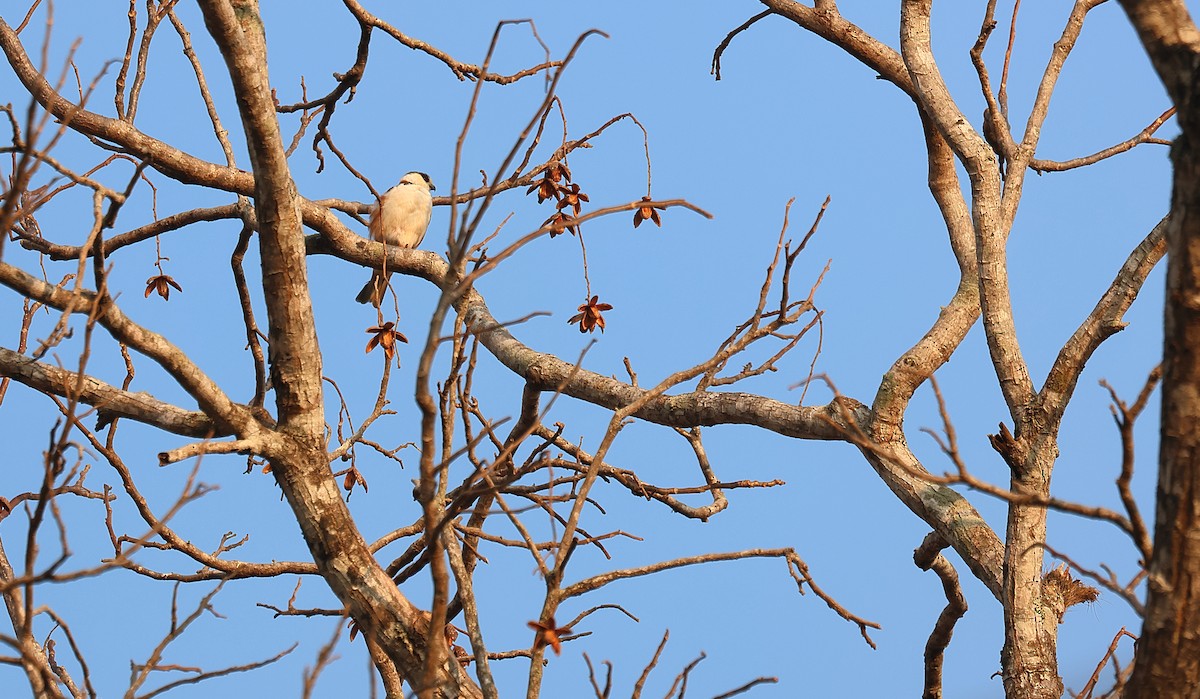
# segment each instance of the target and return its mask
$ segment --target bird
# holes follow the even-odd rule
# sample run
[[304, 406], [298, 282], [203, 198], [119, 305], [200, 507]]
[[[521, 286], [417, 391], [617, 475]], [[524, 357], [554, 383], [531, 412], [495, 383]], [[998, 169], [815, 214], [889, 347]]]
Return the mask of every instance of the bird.
[[[422, 242], [431, 219], [432, 203], [432, 193], [436, 188], [426, 173], [413, 171], [405, 174], [395, 186], [385, 192], [371, 212], [368, 225], [369, 235], [372, 240], [401, 248], [415, 248]], [[356, 297], [356, 302], [364, 304], [369, 302], [377, 308], [381, 304], [391, 271], [373, 270], [371, 278]]]

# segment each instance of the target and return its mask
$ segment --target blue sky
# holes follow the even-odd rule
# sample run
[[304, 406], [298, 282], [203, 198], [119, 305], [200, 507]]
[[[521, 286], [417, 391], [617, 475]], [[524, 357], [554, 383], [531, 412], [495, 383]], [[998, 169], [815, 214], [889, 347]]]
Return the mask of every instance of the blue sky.
[[[756, 3], [660, 3], [444, 3], [372, 4], [374, 13], [465, 62], [481, 61], [497, 20], [529, 16], [557, 58], [590, 27], [611, 35], [589, 38], [559, 85], [572, 138], [629, 111], [648, 129], [655, 198], [685, 198], [715, 215], [711, 222], [681, 209], [665, 212], [663, 226], [632, 229], [626, 213], [585, 226], [592, 291], [614, 306], [585, 366], [620, 377], [627, 356], [645, 385], [705, 358], [752, 309], [791, 197], [793, 237], [800, 238], [827, 194], [833, 198], [820, 230], [794, 270], [794, 285], [807, 289], [831, 260], [816, 301], [825, 314], [818, 368], [844, 393], [869, 403], [882, 373], [926, 330], [958, 281], [943, 226], [926, 189], [921, 128], [908, 98], [850, 58], [782, 18], [768, 18], [732, 42], [718, 83], [708, 72], [713, 50], [727, 32], [761, 9]], [[820, 585], [853, 612], [882, 624], [875, 651], [813, 595], [799, 596], [781, 561], [746, 561], [676, 571], [613, 586], [565, 608], [562, 617], [601, 603], [622, 604], [639, 622], [611, 610], [595, 613], [576, 630], [591, 632], [550, 661], [543, 697], [584, 696], [589, 692], [582, 654], [615, 664], [616, 696], [627, 694], [667, 628], [672, 638], [646, 691], [662, 696], [680, 668], [704, 651], [688, 696], [714, 696], [763, 674], [780, 678], [752, 697], [912, 695], [920, 691], [924, 642], [943, 601], [937, 580], [910, 561], [927, 528], [892, 497], [856, 451], [842, 444], [803, 443], [743, 427], [707, 428], [706, 446], [721, 479], [786, 480], [771, 491], [733, 491], [729, 510], [701, 524], [602, 486], [584, 526], [638, 535], [611, 541], [612, 561], [582, 550], [572, 563], [576, 576], [709, 551], [795, 546]], [[1058, 349], [1093, 305], [1126, 256], [1167, 210], [1170, 176], [1166, 147], [1148, 145], [1085, 170], [1029, 177], [1009, 248], [1017, 327], [1030, 369], [1039, 385]], [[352, 103], [340, 105], [333, 127], [338, 145], [381, 190], [409, 169], [429, 172], [441, 193], [449, 190], [454, 148], [473, 89], [434, 60], [375, 35], [367, 77]], [[250, 370], [227, 265], [238, 227], [218, 222], [162, 238], [165, 269], [185, 288], [167, 304], [141, 296], [155, 256], [146, 245], [113, 256], [113, 283], [125, 312], [186, 348], [238, 399], [248, 399]], [[1118, 5], [1108, 3], [1094, 10], [1059, 83], [1038, 156], [1060, 160], [1090, 153], [1134, 135], [1169, 105]], [[1161, 353], [1161, 269], [1126, 317], [1131, 326], [1108, 341], [1090, 362], [1066, 416], [1055, 479], [1060, 497], [1115, 507], [1119, 451], [1101, 378], [1131, 400]], [[255, 603], [285, 605], [295, 580], [231, 584], [214, 601], [223, 618], [207, 617], [168, 654], [169, 662], [210, 668], [269, 656], [299, 639], [298, 651], [271, 669], [178, 690], [175, 696], [298, 692], [301, 672], [332, 632], [331, 621], [276, 619]], [[166, 627], [171, 590], [123, 571], [93, 581], [42, 590], [40, 599], [67, 617], [82, 642], [102, 696], [123, 691], [130, 659], [142, 660]], [[590, 340], [565, 324], [585, 295], [577, 241], [541, 238], [478, 285], [498, 319], [551, 312], [513, 329], [531, 347], [573, 360]], [[172, 524], [186, 537], [211, 550], [226, 530], [251, 536], [234, 554], [253, 561], [302, 559], [307, 553], [273, 482], [237, 460], [209, 457], [199, 477], [221, 489], [185, 509]], [[264, 3], [273, 83], [282, 102], [298, 101], [300, 75], [316, 95], [352, 62], [357, 29], [340, 8]], [[381, 359], [361, 351], [375, 314], [351, 302], [367, 272], [337, 259], [314, 258], [309, 269], [326, 370], [361, 415], [375, 394]], [[973, 472], [1003, 485], [1008, 474], [985, 438], [1006, 415], [978, 326], [938, 376]], [[155, 40], [138, 127], [215, 162], [222, 160], [173, 32], [165, 26]], [[526, 553], [493, 550], [476, 583], [492, 650], [528, 647], [543, 588]], [[1000, 608], [955, 558], [970, 605], [946, 657], [947, 696], [999, 696]], [[569, 159], [573, 174], [596, 207], [637, 200], [646, 190], [642, 132], [626, 120]], [[534, 78], [510, 87], [486, 86], [464, 153], [463, 183], [492, 172], [542, 98], [542, 82]], [[75, 62], [85, 80], [123, 53], [127, 21], [122, 3], [57, 2], [50, 65], [58, 67], [72, 39], [83, 37]], [[16, 385], [2, 404], [10, 464], [0, 472], [2, 496], [35, 489], [54, 406]], [[1104, 594], [1096, 604], [1070, 610], [1061, 631], [1061, 669], [1068, 688], [1080, 688], [1118, 628], [1141, 626], [1123, 602]], [[934, 12], [935, 51], [960, 107], [977, 123], [984, 105], [967, 54], [978, 30], [983, 3], [939, 3]], [[1020, 19], [1009, 89], [1013, 118], [1023, 125], [1040, 73], [1069, 9], [1066, 3], [1025, 3]], [[636, 423], [620, 437], [608, 460], [666, 486], [700, 482], [687, 444], [666, 429]], [[405, 470], [361, 456], [372, 489], [350, 503], [368, 540], [414, 519], [415, 454]], [[1129, 576], [1135, 549], [1110, 526], [1052, 514], [1050, 542], [1092, 568], [1103, 562]], [[158, 469], [153, 455], [183, 441], [126, 423], [121, 430], [123, 453], [158, 512], [178, 493], [190, 465]], [[324, 173], [303, 145], [291, 159], [303, 195], [367, 200], [370, 194], [328, 155]], [[408, 346], [390, 393], [397, 416], [381, 422], [373, 436], [391, 446], [416, 439], [411, 377], [417, 351]], [[85, 568], [104, 552], [103, 512], [93, 502], [64, 505], [75, 554], [67, 568]], [[793, 403], [817, 347], [810, 337], [773, 373], [740, 388]], [[339, 659], [318, 684], [318, 697], [365, 695], [366, 654], [343, 637]], [[490, 415], [515, 415], [521, 384], [485, 356], [475, 388]], [[513, 214], [497, 240], [511, 240], [536, 227], [551, 211], [514, 191], [493, 205], [484, 231]], [[237, 124], [226, 77], [192, 3], [180, 7], [236, 139]], [[932, 395], [921, 389], [906, 420], [909, 442], [932, 471], [950, 468], [920, 428], [940, 425]], [[75, 243], [87, 235], [86, 196], [75, 193], [43, 212], [46, 236]], [[566, 436], [595, 448], [608, 414], [562, 398], [548, 420], [566, 422]], [[399, 278], [403, 331], [420, 338], [436, 296], [432, 286]], [[898, 11], [891, 3], [844, 3], [842, 14], [896, 47]], [[493, 67], [509, 73], [542, 60], [528, 27], [506, 28]], [[1154, 402], [1139, 426], [1138, 492], [1151, 519], [1157, 406]], [[231, 200], [156, 176], [158, 215]], [[133, 389], [192, 405], [143, 358]], [[0, 345], [14, 347], [21, 300], [0, 291]], [[523, 691], [526, 660], [494, 663], [505, 697]], [[120, 231], [150, 220], [149, 192], [143, 188], [122, 214]], [[121, 358], [107, 345], [89, 365], [101, 378], [120, 383]], [[10, 557], [22, 552], [23, 523], [14, 515], [0, 526]], [[80, 169], [94, 163], [78, 139], [67, 138], [56, 153]], [[298, 606], [334, 606], [318, 579], [302, 586]], [[438, 208], [424, 247], [443, 251], [449, 211]], [[1000, 532], [1005, 508], [985, 495], [967, 495]], [[22, 106], [22, 94], [9, 71], [0, 71], [0, 96]], [[994, 76], [999, 72], [1006, 20], [985, 54]], [[117, 526], [142, 533], [127, 501], [117, 504]], [[35, 269], [37, 259], [10, 243], [4, 261]], [[111, 114], [112, 67], [92, 108]], [[145, 551], [146, 564], [190, 570], [186, 562]], [[113, 474], [94, 459], [89, 483], [113, 482]], [[79, 336], [57, 349], [66, 366], [78, 356]], [[420, 604], [429, 595], [423, 579], [404, 588]], [[205, 583], [180, 592], [192, 604], [212, 587]], [[543, 158], [562, 131], [551, 118]], [[113, 168], [108, 183], [123, 186], [129, 168]], [[814, 387], [805, 402], [824, 403], [829, 392]], [[24, 35], [31, 52], [41, 39], [38, 26]], [[14, 669], [0, 669], [6, 683], [22, 681]]]

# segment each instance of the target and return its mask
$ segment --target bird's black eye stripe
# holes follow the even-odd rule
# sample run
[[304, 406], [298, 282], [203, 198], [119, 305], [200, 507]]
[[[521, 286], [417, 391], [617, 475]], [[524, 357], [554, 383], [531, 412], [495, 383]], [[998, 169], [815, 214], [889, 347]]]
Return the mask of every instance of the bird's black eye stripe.
[[[432, 182], [430, 176], [425, 173], [419, 172], [418, 172], [408, 174], [416, 174], [420, 176], [432, 190]], [[397, 183], [399, 185], [410, 185], [416, 183], [408, 181], [402, 180]]]

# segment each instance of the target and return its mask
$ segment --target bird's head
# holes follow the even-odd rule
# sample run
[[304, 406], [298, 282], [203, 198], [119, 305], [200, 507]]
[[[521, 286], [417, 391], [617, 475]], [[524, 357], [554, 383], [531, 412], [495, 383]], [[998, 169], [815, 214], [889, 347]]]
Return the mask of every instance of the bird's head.
[[426, 173], [413, 171], [406, 174], [400, 180], [399, 185], [411, 185], [421, 187], [434, 192], [436, 189], [430, 178]]

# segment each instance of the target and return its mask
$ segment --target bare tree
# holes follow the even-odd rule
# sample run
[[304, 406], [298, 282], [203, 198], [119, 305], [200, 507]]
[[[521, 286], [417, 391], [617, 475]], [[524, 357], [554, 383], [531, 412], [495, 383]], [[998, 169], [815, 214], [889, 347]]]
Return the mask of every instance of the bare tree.
[[[931, 530], [913, 554], [917, 567], [935, 572], [948, 602], [926, 644], [924, 697], [941, 697], [944, 653], [967, 606], [952, 560], [961, 560], [1003, 609], [1004, 645], [998, 668], [1008, 697], [1062, 697], [1057, 642], [1066, 609], [1100, 594], [1082, 575], [1142, 612], [1143, 570], [1126, 581], [1083, 568], [1047, 544], [1047, 513], [1056, 510], [1108, 522], [1124, 533], [1149, 572], [1145, 630], [1129, 692], [1180, 697], [1197, 684], [1198, 655], [1183, 630], [1194, 628], [1195, 521], [1190, 489], [1194, 323], [1187, 254], [1173, 254], [1163, 384], [1165, 437], [1154, 539], [1132, 493], [1133, 428], [1159, 379], [1155, 371], [1132, 404], [1111, 393], [1124, 450], [1117, 482], [1121, 511], [1059, 498], [1050, 490], [1062, 421], [1086, 363], [1123, 322], [1148, 275], [1168, 250], [1185, 251], [1196, 172], [1187, 143], [1197, 34], [1181, 2], [1123, 2], [1182, 115], [1173, 213], [1134, 243], [1090, 314], [1080, 321], [1039, 384], [1031, 374], [1013, 318], [1007, 246], [1027, 175], [1081, 168], [1149, 143], [1175, 110], [1147, 113], [1145, 130], [1094, 154], [1060, 162], [1037, 157], [1041, 133], [1062, 68], [1098, 0], [1076, 0], [1044, 69], [1023, 125], [1008, 111], [1008, 76], [1021, 3], [999, 20], [996, 1], [982, 3], [980, 30], [970, 57], [986, 109], [981, 120], [963, 113], [933, 58], [929, 0], [900, 0], [899, 51], [844, 18], [833, 0], [773, 0], [716, 46], [712, 70], [761, 19], [783, 19], [841, 49], [912, 100], [928, 156], [927, 177], [959, 275], [957, 289], [919, 340], [896, 359], [868, 401], [842, 395], [813, 368], [800, 384], [827, 383], [835, 397], [824, 405], [791, 404], [735, 388], [773, 371], [802, 341], [819, 333], [823, 316], [815, 300], [823, 275], [792, 277], [830, 202], [827, 198], [797, 241], [786, 217], [755, 304], [707, 358], [643, 387], [630, 359], [621, 378], [589, 371], [585, 357], [559, 357], [525, 342], [487, 306], [481, 280], [542, 238], [574, 239], [580, 247], [586, 297], [571, 320], [583, 333], [605, 329], [611, 308], [587, 277], [585, 231], [597, 218], [631, 216], [634, 227], [707, 212], [684, 199], [656, 199], [651, 188], [650, 136], [633, 115], [623, 113], [580, 135], [570, 132], [558, 90], [589, 31], [565, 54], [508, 74], [492, 69], [492, 56], [511, 22], [499, 25], [482, 64], [466, 64], [350, 0], [343, 2], [360, 33], [353, 61], [318, 97], [272, 82], [265, 25], [254, 0], [201, 0], [203, 23], [226, 66], [205, 65], [174, 0], [149, 1], [144, 10], [131, 0], [126, 52], [116, 69], [112, 108], [97, 106], [110, 85], [104, 76], [85, 85], [69, 61], [60, 78], [27, 48], [36, 15], [51, 11], [36, 1], [21, 18], [0, 18], [0, 48], [29, 98], [28, 110], [8, 105], [9, 165], [3, 201], [0, 282], [24, 300], [17, 344], [0, 350], [0, 401], [12, 380], [52, 399], [59, 413], [37, 486], [0, 501], [6, 529], [23, 513], [24, 561], [13, 562], [0, 547], [0, 584], [14, 633], [0, 635], [36, 696], [93, 696], [85, 649], [73, 641], [67, 621], [32, 601], [46, 583], [83, 584], [117, 568], [181, 586], [216, 582], [183, 621], [172, 603], [170, 630], [129, 681], [133, 697], [157, 671], [170, 670], [162, 651], [212, 607], [216, 591], [243, 580], [318, 576], [337, 599], [337, 608], [297, 607], [296, 596], [272, 608], [278, 616], [343, 618], [368, 650], [376, 678], [390, 697], [500, 697], [492, 664], [519, 657], [529, 660], [526, 697], [540, 696], [547, 649], [558, 654], [594, 612], [631, 612], [599, 602], [568, 618], [578, 601], [616, 582], [686, 567], [765, 557], [859, 631], [869, 645], [876, 624], [844, 606], [818, 584], [797, 549], [747, 546], [586, 573], [571, 565], [582, 547], [610, 557], [605, 542], [630, 535], [618, 528], [595, 532], [586, 516], [603, 481], [688, 519], [708, 520], [728, 508], [730, 491], [778, 486], [781, 482], [721, 478], [705, 447], [706, 428], [739, 423], [799, 440], [839, 441], [855, 448], [894, 495]], [[359, 234], [371, 203], [302, 197], [289, 158], [307, 139], [317, 168], [342, 168], [375, 199], [380, 192], [333, 137], [382, 41], [413, 49], [474, 86], [471, 107], [457, 145], [452, 180], [434, 204], [449, 209], [449, 235], [426, 250], [390, 249]], [[156, 327], [135, 320], [115, 274], [129, 254], [157, 245], [143, 295], [168, 301], [184, 287], [167, 270], [160, 243], [223, 220], [241, 224], [229, 249], [238, 333], [250, 368], [239, 381], [216, 378], [176, 342], [171, 318]], [[336, 257], [350, 273], [369, 267], [419, 278], [438, 291], [422, 336], [393, 291], [377, 309], [366, 350], [384, 355], [374, 402], [353, 406], [325, 361], [307, 272], [313, 256]], [[171, 524], [208, 491], [199, 473], [226, 461], [272, 477], [301, 531], [310, 556], [303, 561], [234, 559], [244, 540], [229, 534], [210, 552]], [[989, 441], [1009, 471], [1008, 483], [992, 484], [969, 469], [935, 377], [978, 321], [1008, 414]], [[224, 163], [206, 159], [137, 121], [153, 39], [169, 27], [180, 41]], [[496, 550], [526, 555], [546, 588], [529, 647], [497, 650], [481, 617], [476, 570]], [[617, 124], [638, 126], [646, 150], [646, 194], [621, 204], [594, 207], [569, 168], [571, 157]], [[482, 87], [540, 81], [546, 91], [498, 165], [471, 188], [463, 154]], [[668, 487], [639, 468], [612, 464], [613, 445], [634, 419], [684, 439], [698, 472], [697, 486]], [[117, 443], [130, 422], [190, 441], [158, 451], [160, 466], [197, 461], [184, 490], [168, 503], [147, 498]], [[59, 503], [73, 497], [103, 502], [112, 554], [87, 569], [64, 571], [71, 552]], [[904, 423], [916, 391], [927, 384], [937, 397], [943, 425], [931, 433], [951, 468], [921, 462], [909, 444]], [[413, 338], [416, 420], [397, 429], [386, 421], [403, 327]], [[419, 515], [373, 540], [346, 502], [358, 490], [364, 497], [413, 502]], [[409, 441], [419, 463], [413, 488], [368, 492], [371, 459], [396, 461]], [[607, 410], [606, 427], [584, 447], [549, 411], [561, 399]], [[190, 187], [221, 195], [218, 203], [160, 216], [140, 203], [168, 187]], [[539, 226], [513, 234], [492, 211], [498, 203], [534, 195], [550, 216]], [[484, 354], [521, 385], [519, 396], [476, 389]], [[133, 390], [135, 369], [148, 361], [173, 384], [176, 401]], [[964, 494], [967, 489], [1006, 503], [1007, 528], [997, 533]], [[87, 234], [72, 240], [38, 223], [47, 212], [67, 209]], [[71, 643], [72, 663], [56, 660], [53, 640], [36, 635], [47, 616]], [[302, 680], [307, 696], [330, 661], [341, 623]], [[1002, 20], [1008, 35], [998, 77], [983, 56]], [[186, 682], [262, 667], [289, 649], [237, 666], [193, 672]], [[102, 379], [94, 355], [121, 357], [122, 385]], [[95, 457], [120, 483], [97, 490], [86, 483]], [[143, 531], [119, 534], [113, 508], [133, 508]], [[726, 697], [772, 682], [772, 678], [731, 678]], [[401, 587], [423, 575], [430, 599], [417, 601]], [[639, 696], [667, 641], [666, 635], [632, 692]], [[62, 555], [46, 566], [36, 552], [54, 538]], [[178, 555], [175, 566], [144, 561], [149, 549]], [[229, 128], [236, 107], [249, 170]], [[611, 664], [603, 688], [589, 659], [595, 696], [611, 695]], [[698, 659], [675, 676], [682, 697]], [[54, 360], [76, 334], [72, 361]], [[1125, 686], [1129, 671], [1117, 669], [1114, 692]], [[227, 77], [233, 100], [214, 96]], [[1123, 629], [1101, 662], [1112, 660]]]

